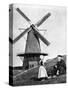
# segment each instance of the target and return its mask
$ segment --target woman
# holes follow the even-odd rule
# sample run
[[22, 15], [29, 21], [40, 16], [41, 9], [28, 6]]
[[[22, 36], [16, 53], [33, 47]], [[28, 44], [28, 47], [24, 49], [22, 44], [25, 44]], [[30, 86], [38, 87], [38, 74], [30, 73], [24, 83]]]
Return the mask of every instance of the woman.
[[38, 80], [48, 79], [47, 71], [46, 70], [43, 64], [43, 61], [41, 61], [40, 64], [38, 76]]

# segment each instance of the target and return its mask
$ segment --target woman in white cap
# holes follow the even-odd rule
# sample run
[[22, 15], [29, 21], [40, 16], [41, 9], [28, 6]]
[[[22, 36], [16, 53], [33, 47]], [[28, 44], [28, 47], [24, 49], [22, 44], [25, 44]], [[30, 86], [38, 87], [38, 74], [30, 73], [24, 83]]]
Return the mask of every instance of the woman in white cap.
[[48, 79], [48, 77], [46, 69], [43, 64], [43, 61], [40, 61], [40, 64], [38, 76], [38, 80], [41, 80], [39, 81], [46, 79]]

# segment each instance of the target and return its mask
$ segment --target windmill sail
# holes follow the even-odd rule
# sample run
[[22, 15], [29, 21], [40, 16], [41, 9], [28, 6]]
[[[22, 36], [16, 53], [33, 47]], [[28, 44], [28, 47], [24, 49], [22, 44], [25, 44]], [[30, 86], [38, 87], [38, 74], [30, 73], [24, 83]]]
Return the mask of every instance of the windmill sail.
[[32, 29], [28, 28], [17, 37], [13, 40], [9, 37], [9, 41], [13, 44], [14, 44], [23, 36], [29, 31]]
[[35, 24], [38, 28], [51, 14], [49, 12], [48, 14], [44, 16], [44, 17], [40, 20]]
[[27, 20], [31, 25], [31, 20], [22, 12], [19, 8], [15, 9], [17, 10], [19, 14], [25, 18], [25, 20]]
[[35, 32], [37, 35], [47, 46], [50, 45], [50, 42], [45, 38], [37, 31], [35, 29]]

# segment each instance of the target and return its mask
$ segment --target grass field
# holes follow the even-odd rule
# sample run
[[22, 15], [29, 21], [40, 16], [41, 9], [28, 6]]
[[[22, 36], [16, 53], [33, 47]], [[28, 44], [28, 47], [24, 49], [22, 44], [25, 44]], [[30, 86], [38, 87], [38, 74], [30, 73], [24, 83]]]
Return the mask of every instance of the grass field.
[[24, 79], [20, 78], [22, 79], [16, 79], [18, 80], [14, 81], [14, 86], [29, 85], [34, 85], [47, 84], [53, 84], [66, 83], [66, 75], [62, 75], [54, 78], [51, 78], [47, 80], [41, 81], [33, 80], [32, 78], [28, 79]]
[[13, 82], [14, 86], [27, 85], [33, 85], [46, 84], [53, 84], [62, 83], [66, 83], [66, 74], [58, 76], [54, 78], [51, 78], [47, 80], [42, 81], [38, 81], [38, 80], [34, 78], [37, 78], [38, 72], [38, 66], [37, 68], [30, 70], [29, 71], [24, 73], [22, 72], [14, 78], [14, 84]]
[[[15, 86], [28, 85], [33, 85], [46, 84], [53, 84], [62, 83], [66, 83], [66, 74], [61, 75], [54, 78], [51, 78], [43, 81], [39, 81], [36, 79], [38, 76], [38, 71], [39, 67], [37, 67], [32, 69], [24, 71], [22, 69], [20, 70], [13, 70], [13, 85]], [[49, 60], [48, 59], [47, 63], [45, 63], [46, 67], [48, 73], [50, 73], [50, 72], [52, 68], [52, 66], [54, 66], [56, 64], [57, 60], [57, 58], [53, 58], [55, 59]], [[66, 58], [64, 58], [65, 64], [66, 62]]]

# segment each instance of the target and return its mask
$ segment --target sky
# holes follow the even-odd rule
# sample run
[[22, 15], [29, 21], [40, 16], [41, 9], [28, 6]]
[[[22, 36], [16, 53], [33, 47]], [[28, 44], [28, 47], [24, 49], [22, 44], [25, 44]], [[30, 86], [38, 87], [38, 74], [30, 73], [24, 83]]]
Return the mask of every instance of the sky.
[[[48, 53], [48, 56], [44, 57], [44, 62], [48, 59], [54, 58], [59, 54], [63, 55], [66, 54], [66, 8], [64, 7], [52, 6], [48, 6], [32, 5], [22, 5], [16, 4], [14, 5], [13, 6], [13, 39], [14, 39], [24, 31], [25, 30], [19, 30], [19, 28], [25, 28], [25, 29], [29, 27], [30, 26], [28, 22], [16, 11], [16, 8], [18, 8], [26, 14], [26, 16], [28, 16], [34, 25], [37, 21], [38, 21], [45, 15], [49, 12], [51, 13], [51, 15], [43, 24], [38, 27], [38, 29], [46, 29], [46, 31], [38, 31], [51, 43], [49, 44], [51, 45], [47, 46], [40, 40], [41, 52]], [[13, 45], [13, 66], [21, 66], [22, 64], [22, 59], [21, 61], [20, 57], [17, 56], [17, 54], [22, 53], [26, 52], [25, 51], [26, 42], [27, 38], [27, 32], [22, 38]], [[11, 35], [12, 29], [10, 29], [11, 31], [9, 32], [10, 34], [10, 38], [11, 36]], [[11, 66], [11, 63], [10, 64]]]

